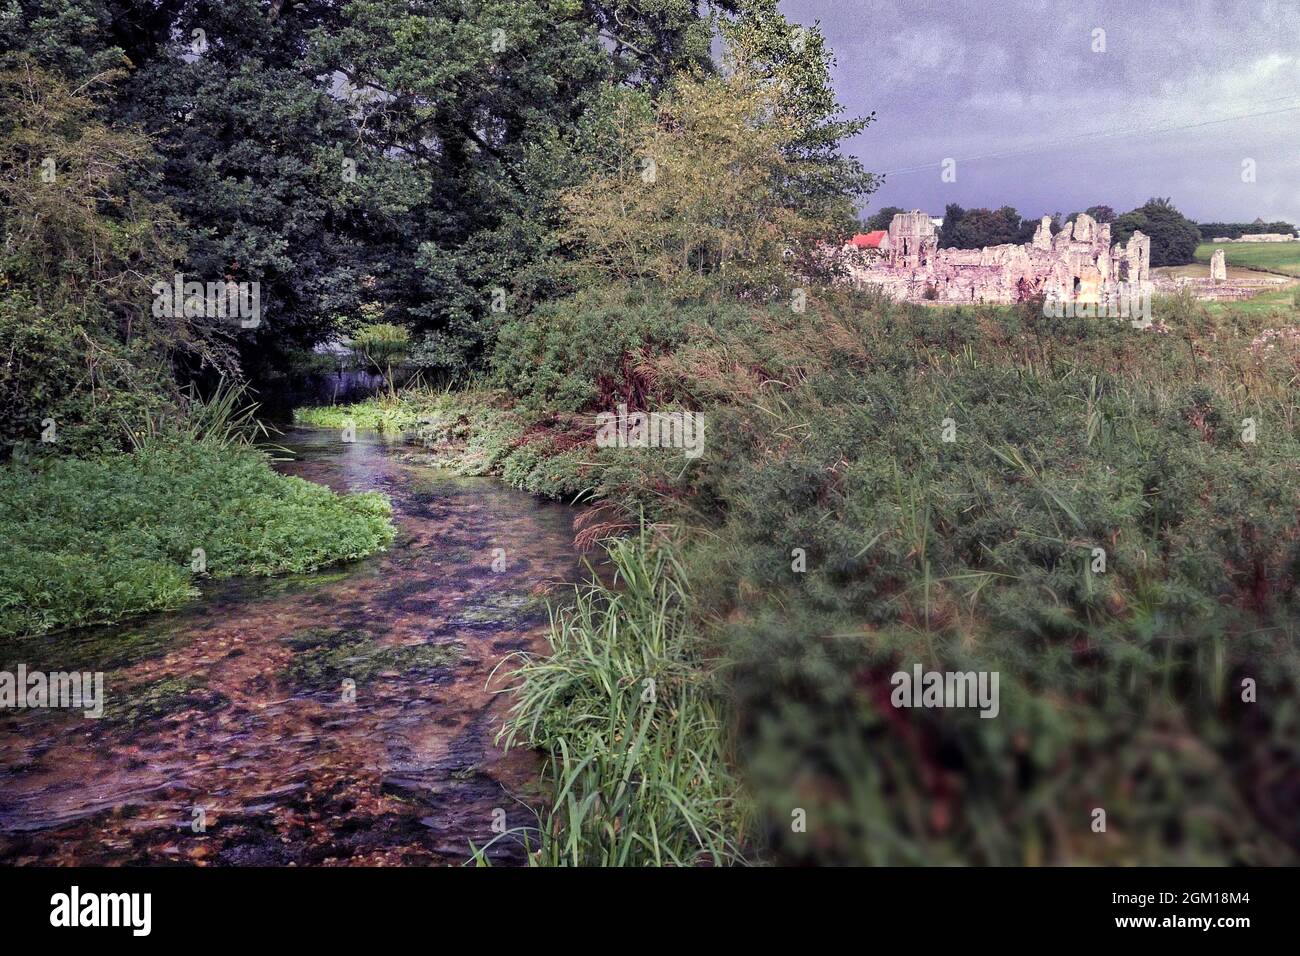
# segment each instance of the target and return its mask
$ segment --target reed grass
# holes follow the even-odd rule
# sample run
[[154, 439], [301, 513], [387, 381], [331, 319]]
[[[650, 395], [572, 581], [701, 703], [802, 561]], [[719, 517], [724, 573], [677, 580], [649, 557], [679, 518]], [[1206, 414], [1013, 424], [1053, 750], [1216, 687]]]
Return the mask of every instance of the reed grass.
[[[498, 837], [524, 842], [533, 866], [725, 865], [742, 862], [746, 809], [728, 762], [722, 706], [700, 638], [691, 621], [685, 571], [670, 543], [654, 539], [644, 525], [638, 535], [606, 542], [605, 553], [613, 579], [607, 584], [595, 579], [575, 589], [570, 604], [552, 610], [548, 655], [521, 655], [513, 662], [515, 703], [499, 740], [507, 748], [525, 745], [545, 752], [546, 807], [533, 827], [517, 829]], [[475, 849], [475, 861], [486, 862], [487, 846]]]

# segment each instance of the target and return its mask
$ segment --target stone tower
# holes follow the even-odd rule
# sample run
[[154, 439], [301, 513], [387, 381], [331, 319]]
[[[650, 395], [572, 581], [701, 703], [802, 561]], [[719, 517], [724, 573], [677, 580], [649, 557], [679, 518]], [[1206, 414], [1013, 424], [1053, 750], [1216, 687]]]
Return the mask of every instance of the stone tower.
[[927, 213], [914, 209], [911, 213], [896, 213], [889, 225], [890, 265], [910, 268], [927, 267], [932, 263], [938, 247], [938, 237], [933, 223]]

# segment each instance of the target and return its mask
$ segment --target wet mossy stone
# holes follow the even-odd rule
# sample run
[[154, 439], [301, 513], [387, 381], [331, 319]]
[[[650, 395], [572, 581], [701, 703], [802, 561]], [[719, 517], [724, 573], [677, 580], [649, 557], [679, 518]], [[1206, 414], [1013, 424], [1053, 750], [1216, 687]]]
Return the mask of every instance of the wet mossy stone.
[[458, 647], [444, 643], [394, 646], [381, 644], [368, 631], [348, 628], [310, 628], [287, 636], [282, 640], [296, 652], [281, 676], [294, 687], [311, 690], [337, 689], [343, 679], [352, 679], [359, 686], [391, 673], [405, 677], [437, 670], [459, 657]]
[[191, 676], [168, 678], [116, 691], [110, 687], [105, 688], [104, 714], [100, 726], [123, 726], [136, 729], [148, 722], [165, 718], [173, 714], [192, 709], [208, 712], [223, 706], [227, 701], [225, 696], [207, 687], [205, 679]]

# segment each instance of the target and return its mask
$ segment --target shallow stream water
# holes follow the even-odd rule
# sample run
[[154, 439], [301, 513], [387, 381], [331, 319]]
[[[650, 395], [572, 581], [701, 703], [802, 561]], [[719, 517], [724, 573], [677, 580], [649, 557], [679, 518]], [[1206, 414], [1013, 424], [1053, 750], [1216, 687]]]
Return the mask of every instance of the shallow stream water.
[[[12, 711], [0, 716], [0, 862], [11, 864], [461, 864], [501, 828], [532, 825], [538, 758], [528, 750], [503, 751], [493, 742], [506, 709], [511, 653], [545, 648], [545, 596], [578, 578], [579, 560], [572, 543], [574, 512], [486, 479], [459, 479], [421, 463], [410, 448], [359, 432], [356, 443], [343, 443], [337, 430], [293, 429], [277, 440], [295, 454], [277, 469], [343, 491], [380, 490], [392, 499], [398, 538], [388, 552], [312, 574], [212, 584], [190, 607], [114, 626], [48, 636], [23, 648], [28, 668], [104, 670], [107, 714], [97, 721], [68, 711]], [[502, 839], [490, 853], [501, 862], [522, 860], [518, 844]]]

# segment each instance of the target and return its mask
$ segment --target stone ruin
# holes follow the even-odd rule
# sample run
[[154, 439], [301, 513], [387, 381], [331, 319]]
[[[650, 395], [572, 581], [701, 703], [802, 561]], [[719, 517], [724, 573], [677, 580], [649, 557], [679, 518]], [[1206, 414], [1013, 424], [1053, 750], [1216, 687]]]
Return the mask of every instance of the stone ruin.
[[1212, 281], [1219, 283], [1226, 282], [1227, 278], [1225, 253], [1223, 249], [1215, 249], [1211, 259], [1210, 272]]
[[939, 249], [936, 228], [927, 213], [916, 210], [894, 215], [888, 231], [888, 247], [885, 256], [864, 256], [849, 248], [842, 252], [850, 279], [857, 286], [876, 285], [893, 298], [951, 304], [990, 303], [1006, 304], [1024, 301], [1041, 294], [1050, 299], [1099, 304], [1123, 287], [1127, 294], [1136, 295], [1151, 291], [1150, 238], [1136, 231], [1128, 242], [1111, 246], [1109, 224], [1100, 224], [1084, 213], [1053, 236], [1050, 217], [1043, 217], [1030, 243], [997, 245], [978, 249]]
[[1214, 243], [1241, 243], [1264, 242], [1289, 242], [1300, 241], [1300, 236], [1280, 233], [1258, 233], [1256, 234], [1243, 234], [1240, 238], [1220, 237], [1214, 237], [1210, 241]]
[[1222, 301], [1247, 299], [1279, 287], [1294, 284], [1295, 280], [1282, 276], [1240, 269], [1229, 276], [1227, 266], [1225, 249], [1219, 248], [1213, 251], [1209, 264], [1209, 275], [1170, 274], [1158, 276], [1154, 281], [1154, 291], [1163, 294], [1188, 292], [1196, 299]]

